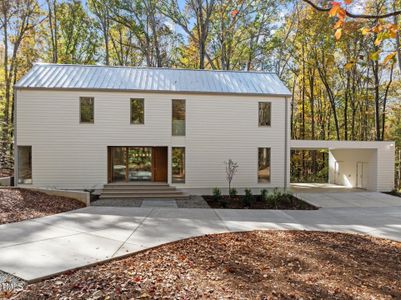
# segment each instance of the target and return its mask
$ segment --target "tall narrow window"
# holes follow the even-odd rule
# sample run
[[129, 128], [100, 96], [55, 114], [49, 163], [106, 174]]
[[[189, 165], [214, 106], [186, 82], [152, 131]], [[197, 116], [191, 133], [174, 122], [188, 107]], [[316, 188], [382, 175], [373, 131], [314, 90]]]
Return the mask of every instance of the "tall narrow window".
[[271, 178], [271, 168], [270, 164], [271, 160], [271, 152], [270, 148], [259, 148], [258, 151], [258, 182], [261, 183], [269, 183]]
[[259, 126], [271, 126], [271, 103], [269, 102], [259, 102]]
[[185, 116], [186, 112], [185, 111], [186, 109], [185, 104], [185, 100], [174, 100], [176, 99], [172, 100], [172, 135], [175, 136], [185, 136]]
[[185, 148], [183, 147], [173, 147], [172, 150], [172, 182], [175, 183], [185, 183]]
[[144, 99], [130, 99], [131, 103], [131, 124], [144, 124]]
[[32, 147], [30, 146], [18, 146], [18, 183], [21, 184], [32, 184]]
[[94, 98], [92, 97], [80, 97], [80, 122], [83, 123], [94, 123]]

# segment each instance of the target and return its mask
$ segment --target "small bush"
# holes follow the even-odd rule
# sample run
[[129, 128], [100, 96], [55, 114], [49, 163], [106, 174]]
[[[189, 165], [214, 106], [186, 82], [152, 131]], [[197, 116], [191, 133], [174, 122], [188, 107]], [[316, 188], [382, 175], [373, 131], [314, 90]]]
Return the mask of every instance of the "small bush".
[[217, 188], [217, 187], [213, 189], [213, 197], [212, 195], [213, 201], [217, 202], [221, 200], [222, 198], [221, 192], [219, 188]]
[[234, 197], [237, 196], [238, 193], [236, 189], [235, 188], [231, 188], [229, 191], [229, 193], [230, 197]]
[[283, 192], [275, 188], [273, 192], [267, 196], [266, 200], [270, 206], [276, 208], [276, 209], [279, 207], [280, 203], [284, 203], [287, 202], [287, 204], [294, 204], [292, 203], [293, 201], [292, 194], [287, 192]]
[[260, 200], [262, 201], [266, 201], [268, 196], [268, 192], [267, 189], [262, 189], [260, 193]]
[[255, 198], [254, 197], [250, 189], [248, 188], [246, 189], [245, 190], [245, 195], [243, 199], [244, 204], [245, 206], [250, 207], [252, 203], [253, 203]]

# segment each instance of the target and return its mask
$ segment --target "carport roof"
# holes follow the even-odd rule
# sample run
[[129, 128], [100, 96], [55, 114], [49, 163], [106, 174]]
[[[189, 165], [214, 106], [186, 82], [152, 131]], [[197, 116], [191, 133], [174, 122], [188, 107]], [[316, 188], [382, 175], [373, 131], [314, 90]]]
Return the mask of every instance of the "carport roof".
[[377, 149], [385, 147], [394, 147], [395, 143], [392, 141], [339, 141], [317, 140], [290, 140], [290, 149], [302, 149], [306, 150], [321, 149], [327, 149], [331, 150], [338, 149]]

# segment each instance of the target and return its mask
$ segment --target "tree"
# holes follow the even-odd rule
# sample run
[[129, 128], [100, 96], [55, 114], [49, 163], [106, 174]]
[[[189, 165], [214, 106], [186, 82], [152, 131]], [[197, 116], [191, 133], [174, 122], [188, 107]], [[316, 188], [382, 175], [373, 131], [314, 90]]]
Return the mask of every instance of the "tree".
[[229, 159], [229, 160], [225, 162], [226, 168], [226, 177], [228, 184], [228, 188], [230, 196], [231, 194], [231, 184], [234, 177], [238, 170], [239, 165], [237, 164], [239, 163], [235, 162], [231, 159]]
[[0, 144], [0, 165], [10, 166], [12, 158], [12, 140], [12, 129], [13, 95], [12, 88], [17, 79], [18, 65], [18, 56], [20, 53], [20, 47], [30, 31], [34, 30], [35, 26], [42, 22], [39, 18], [39, 6], [35, 0], [26, 0], [16, 1], [0, 0], [0, 28], [2, 31], [2, 35], [4, 48], [3, 53], [3, 66], [4, 102], [3, 106], [1, 128], [2, 130]]
[[[185, 2], [184, 9], [181, 9], [177, 0], [162, 0], [159, 9], [165, 16], [181, 27], [188, 36], [192, 40], [197, 44], [199, 56], [198, 55], [199, 60], [198, 69], [205, 69], [205, 60], [207, 56], [207, 41], [208, 41], [211, 23], [211, 18], [215, 8], [215, 0], [186, 0]], [[208, 58], [209, 63], [212, 64], [211, 58]]]

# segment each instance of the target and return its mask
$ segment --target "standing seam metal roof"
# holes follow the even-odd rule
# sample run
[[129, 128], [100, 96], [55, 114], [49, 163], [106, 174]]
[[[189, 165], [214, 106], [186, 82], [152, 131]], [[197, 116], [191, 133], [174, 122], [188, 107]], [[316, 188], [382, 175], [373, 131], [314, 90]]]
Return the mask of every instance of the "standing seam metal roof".
[[82, 65], [40, 64], [35, 64], [31, 70], [16, 84], [14, 88], [53, 89], [88, 89], [111, 90], [144, 91], [169, 92], [208, 93], [235, 94], [277, 95], [284, 96], [291, 96], [290, 92], [276, 74], [261, 72], [229, 71], [197, 70], [154, 68], [114, 67], [104, 66]]

